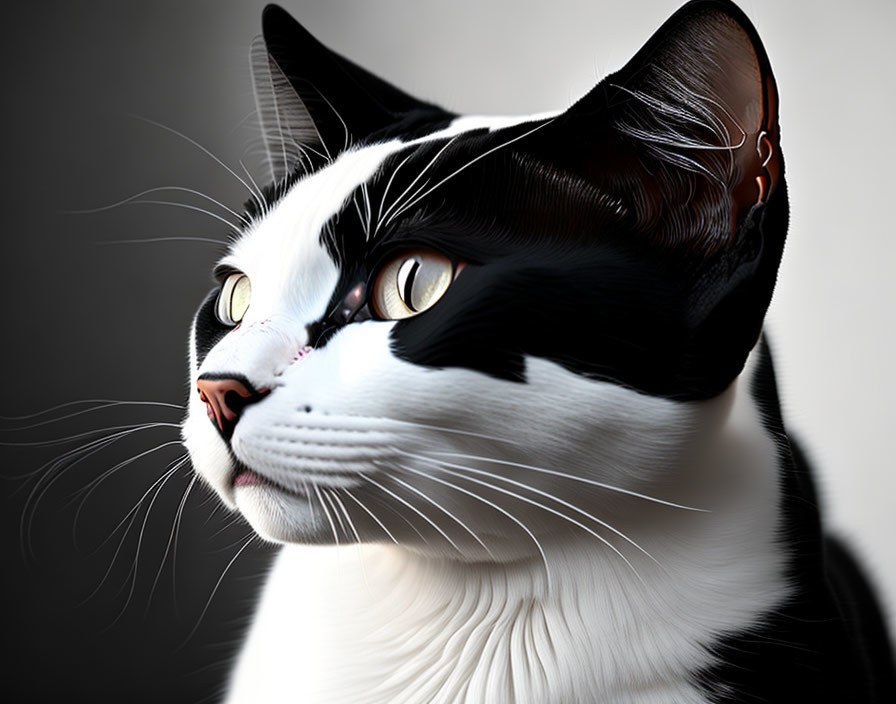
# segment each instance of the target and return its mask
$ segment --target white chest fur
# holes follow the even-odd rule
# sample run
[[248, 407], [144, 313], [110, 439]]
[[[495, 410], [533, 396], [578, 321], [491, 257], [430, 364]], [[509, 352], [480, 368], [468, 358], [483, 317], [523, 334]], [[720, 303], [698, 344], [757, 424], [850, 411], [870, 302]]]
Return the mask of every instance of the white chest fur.
[[705, 702], [705, 695], [691, 683], [694, 672], [712, 663], [710, 649], [719, 636], [745, 628], [786, 597], [783, 550], [777, 543], [777, 466], [773, 441], [761, 427], [758, 412], [744, 385], [728, 391], [734, 397], [726, 425], [700, 458], [701, 468], [692, 474], [707, 481], [694, 491], [694, 504], [711, 508], [705, 513], [648, 509], [625, 524], [625, 532], [656, 560], [636, 551], [629, 566], [604, 545], [574, 531], [543, 542], [551, 580], [540, 561], [484, 565], [426, 558], [397, 546], [285, 547], [275, 564], [233, 679], [228, 702], [346, 702], [372, 704], [511, 702], [539, 704]]

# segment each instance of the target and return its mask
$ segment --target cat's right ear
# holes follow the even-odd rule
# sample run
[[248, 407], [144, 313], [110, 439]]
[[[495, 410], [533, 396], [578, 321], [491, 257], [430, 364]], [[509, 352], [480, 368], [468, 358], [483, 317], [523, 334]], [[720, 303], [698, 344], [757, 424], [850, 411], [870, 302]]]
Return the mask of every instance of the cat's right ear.
[[263, 35], [253, 42], [250, 55], [257, 108], [272, 179], [276, 182], [299, 169], [307, 170], [333, 159], [350, 145], [397, 124], [417, 120], [431, 121], [450, 117], [450, 113], [412, 97], [324, 46], [283, 9], [269, 4], [262, 14]]

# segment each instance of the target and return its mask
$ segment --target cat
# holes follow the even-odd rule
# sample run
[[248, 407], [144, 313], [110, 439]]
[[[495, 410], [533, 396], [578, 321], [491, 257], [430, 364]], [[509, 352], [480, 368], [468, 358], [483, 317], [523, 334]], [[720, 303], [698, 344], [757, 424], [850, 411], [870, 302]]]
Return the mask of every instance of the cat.
[[892, 652], [872, 591], [848, 551], [821, 530], [808, 466], [783, 426], [763, 319], [771, 297], [787, 230], [788, 210], [775, 83], [768, 57], [749, 19], [728, 0], [695, 0], [674, 14], [633, 58], [565, 111], [520, 118], [461, 116], [412, 97], [323, 46], [281, 8], [268, 5], [250, 58], [271, 182], [247, 203], [241, 233], [215, 268], [216, 284], [196, 313], [190, 336], [191, 397], [182, 435], [197, 473], [264, 538], [282, 545], [230, 681], [227, 702], [509, 702], [551, 704], [635, 702], [880, 702], [896, 700]]

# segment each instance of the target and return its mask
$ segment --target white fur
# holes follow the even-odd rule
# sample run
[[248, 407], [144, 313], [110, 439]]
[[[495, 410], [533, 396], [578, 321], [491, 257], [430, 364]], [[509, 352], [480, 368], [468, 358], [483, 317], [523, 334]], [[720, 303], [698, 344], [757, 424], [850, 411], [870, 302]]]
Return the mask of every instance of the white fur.
[[690, 679], [697, 668], [711, 664], [710, 647], [723, 634], [747, 628], [786, 597], [782, 553], [776, 541], [778, 491], [774, 443], [760, 425], [757, 409], [749, 396], [736, 386], [727, 393], [734, 406], [712, 442], [703, 447], [692, 479], [704, 482], [694, 494], [712, 513], [695, 513], [634, 503], [627, 507], [636, 514], [618, 525], [657, 559], [659, 564], [616, 541], [629, 557], [640, 578], [614, 553], [581, 530], [543, 540], [552, 578], [549, 591], [540, 561], [533, 555], [498, 564], [466, 564], [457, 560], [432, 558], [392, 545], [284, 548], [271, 575], [233, 681], [229, 702], [514, 702], [523, 703], [626, 702], [661, 703], [705, 701]]
[[[781, 550], [776, 542], [778, 492], [775, 448], [748, 393], [736, 384], [716, 400], [681, 404], [579, 376], [543, 359], [526, 359], [527, 383], [506, 382], [465, 369], [427, 369], [394, 357], [389, 347], [390, 322], [369, 321], [344, 327], [321, 349], [295, 359], [306, 340], [305, 326], [323, 314], [339, 272], [319, 240], [323, 226], [402, 144], [393, 142], [344, 153], [334, 164], [300, 181], [276, 208], [243, 236], [224, 260], [252, 280], [252, 301], [243, 325], [223, 338], [193, 373], [243, 373], [256, 387], [273, 389], [264, 400], [245, 409], [231, 440], [234, 455], [290, 492], [259, 486], [233, 489], [232, 462], [197, 397], [193, 397], [183, 434], [197, 471], [266, 538], [291, 544], [318, 539], [324, 526], [340, 544], [361, 539], [364, 547], [287, 545], [276, 562], [232, 682], [228, 702], [527, 702], [567, 704], [578, 702], [704, 702], [691, 680], [696, 670], [713, 662], [709, 649], [720, 636], [749, 626], [786, 596]], [[710, 510], [701, 513], [652, 501], [649, 495]], [[488, 121], [466, 118], [468, 130]]]

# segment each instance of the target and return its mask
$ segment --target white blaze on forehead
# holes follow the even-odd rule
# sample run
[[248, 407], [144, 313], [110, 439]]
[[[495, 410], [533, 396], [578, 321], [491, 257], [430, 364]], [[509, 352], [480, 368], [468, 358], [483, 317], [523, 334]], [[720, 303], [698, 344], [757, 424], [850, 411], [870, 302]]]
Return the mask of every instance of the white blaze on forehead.
[[406, 146], [398, 141], [391, 142], [344, 152], [333, 163], [301, 180], [261, 219], [250, 226], [233, 245], [230, 252], [220, 263], [248, 274], [252, 284], [252, 301], [245, 320], [252, 323], [278, 312], [287, 312], [310, 321], [322, 315], [338, 280], [338, 269], [321, 240], [321, 236], [328, 222], [346, 207], [350, 207], [349, 198], [360, 185], [370, 180], [388, 156]]

